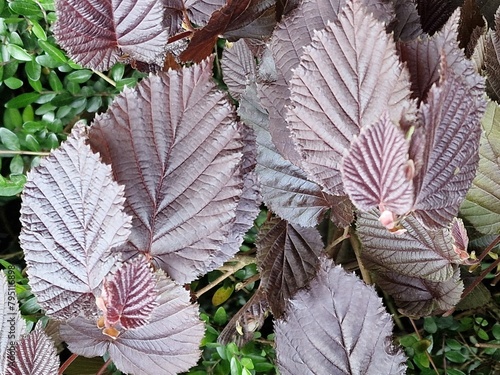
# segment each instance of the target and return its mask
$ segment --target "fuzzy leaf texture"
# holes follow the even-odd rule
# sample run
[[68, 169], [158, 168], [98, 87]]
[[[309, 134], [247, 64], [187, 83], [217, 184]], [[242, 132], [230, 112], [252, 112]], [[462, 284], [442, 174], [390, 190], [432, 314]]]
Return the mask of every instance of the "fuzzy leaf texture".
[[102, 71], [107, 70], [115, 63], [121, 60], [127, 61], [131, 58], [139, 61], [161, 65], [163, 60], [168, 37], [168, 25], [164, 25], [163, 19], [163, 8], [160, 1], [152, 0], [59, 0], [55, 2], [56, 6], [57, 21], [54, 27], [54, 33], [58, 42], [75, 62], [89, 68]]
[[61, 336], [68, 345], [71, 352], [88, 357], [103, 356], [107, 351], [111, 359], [118, 369], [123, 372], [135, 375], [155, 375], [159, 374], [172, 375], [186, 371], [197, 363], [201, 353], [199, 346], [204, 334], [204, 326], [198, 317], [198, 306], [190, 303], [189, 292], [169, 279], [161, 271], [156, 276], [158, 280], [156, 286], [158, 293], [157, 307], [153, 309], [148, 323], [135, 329], [123, 330], [115, 340], [103, 334], [94, 321], [80, 317], [72, 319], [61, 325]]
[[339, 226], [348, 226], [353, 219], [352, 207], [347, 197], [337, 197], [324, 193], [319, 185], [307, 179], [305, 172], [284, 158], [277, 150], [272, 141], [268, 128], [268, 116], [263, 108], [259, 105], [254, 86], [250, 86], [241, 98], [238, 113], [244, 122], [252, 126], [256, 133], [257, 151], [257, 162], [256, 171], [261, 187], [261, 194], [266, 205], [282, 218], [292, 223], [306, 227], [318, 225], [331, 208], [331, 218]]
[[16, 344], [14, 361], [7, 369], [6, 375], [54, 375], [58, 373], [60, 363], [54, 343], [42, 329], [36, 329], [25, 336]]
[[348, 274], [339, 266], [334, 266], [330, 260], [323, 259], [317, 277], [312, 280], [308, 288], [298, 292], [288, 306], [285, 317], [275, 322], [277, 360], [280, 372], [284, 375], [342, 374], [357, 375], [404, 374], [406, 369], [404, 353], [392, 347], [391, 340], [393, 325], [390, 315], [385, 312], [382, 302], [373, 288], [366, 285], [353, 274]]
[[262, 226], [257, 243], [257, 263], [260, 270], [262, 287], [267, 296], [272, 313], [275, 318], [281, 317], [284, 313], [287, 301], [292, 298], [298, 290], [306, 286], [311, 279], [316, 275], [319, 265], [319, 255], [324, 246], [318, 231], [314, 228], [303, 228], [290, 224], [285, 221], [275, 217]]
[[433, 230], [428, 230], [417, 220], [411, 215], [407, 216], [400, 224], [402, 229], [407, 231], [400, 233], [392, 233], [383, 226], [378, 219], [379, 215], [378, 211], [373, 210], [369, 212], [359, 212], [357, 224], [357, 232], [363, 245], [362, 259], [366, 267], [374, 271], [382, 272], [387, 271], [393, 271], [406, 276], [417, 277], [434, 281], [444, 281], [452, 277], [455, 268], [452, 264], [460, 264], [462, 260], [453, 247], [454, 241], [450, 229], [444, 228]]
[[171, 71], [144, 80], [133, 90], [126, 90], [117, 98], [106, 113], [96, 118], [90, 132], [90, 143], [93, 149], [100, 152], [104, 161], [111, 164], [116, 180], [125, 186], [126, 209], [133, 217], [133, 228], [128, 244], [123, 249], [126, 258], [142, 253], [152, 257], [153, 262], [179, 283], [186, 283], [219, 266], [238, 251], [238, 246], [229, 253], [220, 249], [227, 240], [229, 230], [235, 219], [237, 206], [244, 185], [241, 170], [242, 146], [239, 126], [235, 121], [235, 114], [224, 93], [216, 89], [212, 79], [212, 60], [178, 71]]
[[384, 25], [376, 21], [359, 2], [348, 2], [337, 22], [328, 24], [326, 29], [315, 33], [312, 43], [304, 49], [300, 64], [295, 71], [290, 83], [291, 97], [290, 110], [287, 119], [294, 139], [303, 158], [302, 165], [308, 174], [328, 192], [335, 194], [343, 194], [343, 188], [339, 170], [344, 151], [348, 149], [353, 137], [359, 133], [361, 127], [374, 124], [386, 110], [392, 121], [399, 122], [403, 111], [410, 106], [408, 74], [403, 69], [395, 52], [395, 46], [391, 36], [385, 33]]
[[[13, 281], [11, 277], [7, 278], [4, 270], [0, 270], [0, 355], [0, 374], [5, 374], [7, 370], [8, 359], [7, 355], [14, 356], [15, 348], [16, 343], [25, 332], [26, 328], [26, 324], [19, 311], [19, 306], [15, 290], [15, 285], [12, 284]], [[8, 273], [13, 271], [7, 270]]]
[[479, 142], [481, 133], [480, 120], [485, 110], [485, 102], [483, 98], [478, 98], [471, 92], [469, 87], [461, 77], [456, 76], [443, 65], [441, 69], [441, 79], [438, 86], [433, 86], [429, 92], [427, 102], [419, 109], [419, 118], [425, 133], [425, 142], [422, 167], [414, 180], [416, 196], [415, 208], [415, 215], [426, 227], [436, 229], [448, 226], [456, 215], [461, 204], [475, 176], [478, 161]]
[[460, 211], [464, 218], [471, 222], [478, 231], [487, 234], [496, 234], [500, 233], [500, 125], [500, 108], [495, 102], [490, 102], [487, 107], [486, 113], [482, 120], [482, 124], [484, 131], [481, 137], [481, 144], [479, 152], [480, 156], [478, 171], [470, 189], [467, 194], [466, 199], [463, 203]]
[[157, 294], [155, 290], [155, 282], [154, 277], [150, 268], [144, 261], [139, 260], [133, 262], [127, 263], [117, 270], [113, 277], [105, 281], [103, 287], [103, 292], [100, 298], [102, 299], [105, 324], [108, 327], [118, 324], [125, 329], [136, 328], [146, 324], [151, 312], [156, 305]]
[[342, 179], [345, 190], [356, 207], [361, 210], [367, 211], [378, 206], [380, 211], [388, 211], [400, 215], [407, 213], [413, 206], [413, 188], [412, 175], [408, 176], [412, 163], [408, 158], [409, 150], [409, 145], [402, 132], [385, 113], [380, 120], [370, 126], [363, 128], [360, 135], [352, 142], [348, 153], [344, 158], [342, 166]]
[[95, 297], [100, 291], [101, 284], [116, 262], [118, 256], [110, 250], [126, 242], [130, 232], [131, 217], [124, 212], [124, 189], [113, 180], [111, 168], [102, 162], [100, 156], [94, 153], [87, 144], [87, 128], [83, 123], [77, 123], [66, 141], [37, 167], [31, 170], [22, 196], [20, 244], [24, 251], [31, 287], [41, 307], [53, 318], [64, 319], [79, 315], [82, 311], [88, 315], [95, 311]]

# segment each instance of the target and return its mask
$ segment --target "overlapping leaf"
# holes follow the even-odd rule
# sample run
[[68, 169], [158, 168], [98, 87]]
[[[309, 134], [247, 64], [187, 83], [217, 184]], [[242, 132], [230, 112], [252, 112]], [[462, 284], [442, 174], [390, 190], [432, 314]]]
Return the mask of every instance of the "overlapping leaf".
[[105, 161], [112, 164], [115, 179], [125, 186], [127, 201], [126, 209], [133, 217], [133, 227], [128, 246], [123, 249], [129, 257], [139, 253], [145, 253], [152, 257], [154, 262], [180, 283], [188, 282], [220, 265], [237, 251], [237, 246], [230, 255], [220, 250], [226, 240], [233, 221], [243, 183], [240, 167], [242, 147], [238, 124], [234, 121], [235, 113], [223, 93], [216, 89], [211, 79], [211, 60], [179, 71], [171, 71], [142, 81], [135, 90], [127, 90], [117, 98], [106, 114], [97, 117], [90, 133], [90, 145], [101, 153]]
[[411, 41], [422, 35], [423, 31], [421, 26], [420, 17], [418, 13], [414, 2], [409, 2], [406, 0], [394, 0], [394, 9], [395, 15], [393, 23], [389, 26], [389, 30], [393, 32], [395, 40], [406, 41]]
[[136, 328], [146, 324], [151, 312], [156, 305], [157, 294], [155, 290], [155, 281], [151, 270], [147, 264], [143, 261], [133, 261], [125, 264], [117, 270], [113, 277], [105, 281], [103, 287], [103, 292], [98, 300], [101, 301], [104, 314], [104, 320], [106, 328], [117, 325], [126, 329]]
[[395, 351], [390, 342], [393, 325], [390, 315], [384, 311], [381, 301], [374, 289], [366, 285], [354, 275], [346, 273], [342, 268], [333, 266], [329, 260], [323, 260], [317, 277], [311, 281], [308, 289], [299, 291], [289, 304], [285, 318], [275, 323], [277, 359], [280, 373], [284, 375], [311, 374], [353, 374], [357, 375], [404, 374], [406, 369], [404, 355], [399, 351]]
[[419, 115], [425, 134], [425, 144], [423, 158], [423, 166], [414, 181], [416, 194], [415, 215], [426, 226], [430, 228], [440, 228], [448, 225], [457, 214], [459, 207], [466, 195], [477, 169], [479, 142], [481, 131], [479, 121], [485, 109], [485, 102], [483, 98], [478, 98], [471, 92], [469, 87], [461, 78], [456, 76], [443, 67], [441, 80], [438, 86], [433, 86], [428, 95], [427, 103], [421, 106]]
[[442, 27], [446, 22], [456, 8], [458, 3], [457, 2], [438, 0], [417, 0], [417, 7], [421, 20], [423, 30], [427, 33], [432, 35]]
[[411, 277], [392, 272], [386, 272], [378, 274], [376, 278], [377, 285], [393, 297], [401, 312], [406, 315], [418, 318], [423, 316], [427, 316], [433, 314], [441, 314], [455, 306], [460, 300], [463, 289], [463, 283], [460, 279], [460, 269], [456, 267], [451, 278], [443, 282], [437, 282], [419, 278]]
[[13, 355], [15, 350], [15, 343], [20, 339], [21, 335], [25, 333], [26, 325], [20, 314], [17, 299], [15, 292], [15, 285], [9, 285], [9, 281], [6, 276], [3, 270], [0, 270], [0, 355], [0, 374], [5, 374], [7, 370], [8, 359], [6, 355]]
[[472, 185], [461, 208], [461, 213], [467, 220], [471, 222], [478, 231], [488, 234], [498, 234], [500, 231], [500, 124], [500, 109], [496, 103], [490, 102], [483, 118], [482, 123], [484, 130], [481, 141], [479, 166], [477, 175], [473, 181]]
[[383, 272], [390, 270], [406, 276], [417, 277], [434, 281], [445, 281], [452, 277], [455, 268], [452, 264], [461, 264], [461, 259], [452, 246], [454, 242], [449, 229], [428, 230], [424, 227], [411, 215], [402, 221], [401, 226], [407, 231], [403, 233], [393, 233], [387, 230], [378, 220], [379, 213], [374, 210], [369, 212], [361, 212], [358, 217], [357, 226], [357, 232], [363, 244], [363, 251], [362, 255], [364, 263], [371, 270]]
[[161, 273], [158, 277], [157, 289], [159, 297], [157, 301], [158, 305], [152, 312], [148, 324], [134, 329], [124, 330], [115, 340], [103, 334], [93, 321], [80, 317], [72, 319], [61, 326], [61, 334], [73, 353], [89, 357], [101, 356], [108, 352], [111, 359], [118, 369], [126, 373], [152, 375], [163, 374], [168, 375], [183, 372], [195, 365], [201, 353], [199, 348], [199, 344], [204, 334], [204, 327], [198, 316], [198, 307], [190, 303], [189, 293], [181, 286], [177, 285]]
[[260, 182], [263, 199], [267, 206], [284, 219], [292, 223], [304, 226], [315, 226], [323, 219], [328, 210], [332, 209], [331, 219], [339, 226], [348, 226], [353, 219], [352, 207], [347, 197], [335, 197], [323, 192], [317, 184], [308, 180], [302, 170], [281, 156], [272, 142], [268, 129], [268, 119], [262, 108], [256, 101], [255, 89], [250, 87], [246, 94], [242, 96], [238, 113], [245, 122], [253, 127], [256, 133], [258, 150], [256, 171]]
[[29, 173], [27, 182], [22, 196], [21, 219], [22, 226], [20, 240], [28, 267], [31, 287], [43, 309], [54, 318], [65, 319], [78, 315], [83, 310], [89, 315], [95, 306], [95, 295], [99, 294], [101, 285], [105, 277], [113, 268], [117, 258], [110, 250], [126, 241], [130, 233], [131, 218], [123, 211], [124, 197], [124, 189], [113, 180], [111, 168], [103, 163], [99, 155], [93, 153], [87, 143], [87, 130], [85, 125], [77, 123], [67, 141]]
[[362, 129], [361, 133], [351, 144], [349, 151], [344, 158], [342, 166], [342, 179], [345, 190], [357, 208], [366, 211], [376, 207], [383, 211], [388, 211], [400, 215], [407, 213], [413, 205], [413, 187], [412, 176], [407, 176], [412, 163], [408, 160], [409, 150], [409, 145], [404, 136], [403, 132], [384, 114], [381, 119], [371, 126]]
[[221, 66], [223, 73], [224, 82], [228, 86], [228, 90], [235, 99], [239, 99], [241, 95], [245, 91], [247, 84], [254, 81], [256, 77], [256, 63], [252, 53], [244, 39], [236, 42], [231, 46], [224, 49], [223, 58], [221, 62]]
[[490, 30], [486, 38], [485, 69], [487, 76], [488, 89], [490, 97], [498, 101], [500, 98], [500, 57], [500, 27], [500, 7], [495, 14], [495, 22], [496, 30]]
[[162, 3], [155, 0], [61, 0], [56, 2], [56, 12], [58, 19], [54, 27], [54, 33], [58, 42], [75, 62], [87, 67], [98, 70], [107, 70], [115, 63], [121, 59], [127, 60], [130, 58], [148, 63], [155, 63], [161, 66], [168, 38], [168, 29], [170, 25], [164, 25]]
[[315, 181], [332, 194], [341, 194], [343, 190], [339, 171], [341, 159], [354, 136], [358, 134], [361, 127], [370, 125], [379, 119], [383, 112], [387, 111], [391, 119], [399, 122], [403, 111], [409, 107], [409, 88], [408, 75], [401, 65], [395, 53], [395, 46], [390, 36], [385, 33], [384, 25], [378, 22], [357, 2], [348, 3], [345, 9], [345, 15], [341, 15], [337, 23], [329, 23], [326, 29], [316, 33], [311, 44], [307, 47], [290, 83], [291, 97], [290, 111], [287, 118], [293, 137], [299, 148], [304, 159], [302, 165]]
[[190, 21], [200, 26], [205, 26], [213, 12], [222, 8], [226, 4], [226, 0], [185, 0], [185, 6], [187, 10], [189, 17]]
[[16, 344], [14, 360], [7, 369], [5, 375], [54, 375], [58, 373], [59, 367], [59, 358], [53, 341], [47, 336], [43, 330], [36, 329], [29, 334], [21, 338]]
[[273, 218], [263, 226], [256, 243], [258, 251], [257, 257], [260, 270], [262, 287], [267, 296], [271, 310], [275, 318], [281, 317], [285, 310], [287, 301], [292, 298], [298, 290], [306, 286], [311, 279], [316, 275], [319, 265], [319, 255], [324, 246], [318, 231], [314, 228], [302, 228], [288, 223], [278, 218]]
[[449, 70], [453, 71], [456, 76], [462, 77], [469, 88], [469, 95], [475, 98], [481, 99], [484, 92], [484, 87], [483, 80], [477, 73], [472, 62], [464, 58], [464, 53], [458, 46], [457, 35], [458, 33], [457, 28], [459, 16], [457, 11], [445, 25], [442, 30], [431, 37], [424, 37], [413, 40], [407, 43], [399, 43], [398, 48], [401, 58], [406, 64], [410, 73], [411, 81], [412, 96], [422, 101], [426, 100], [427, 94], [432, 85], [439, 82], [442, 61], [444, 56]]

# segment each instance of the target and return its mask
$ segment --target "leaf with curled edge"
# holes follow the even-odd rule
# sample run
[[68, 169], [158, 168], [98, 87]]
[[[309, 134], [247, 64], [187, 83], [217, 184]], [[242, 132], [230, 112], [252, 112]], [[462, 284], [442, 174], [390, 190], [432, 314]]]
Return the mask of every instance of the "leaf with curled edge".
[[126, 373], [152, 375], [162, 374], [171, 375], [186, 371], [197, 363], [201, 353], [199, 346], [204, 334], [204, 326], [198, 317], [198, 306], [190, 303], [189, 292], [158, 271], [156, 289], [158, 293], [157, 306], [153, 309], [148, 323], [140, 327], [123, 331], [115, 338], [103, 334], [94, 321], [80, 317], [74, 318], [61, 325], [60, 329], [61, 335], [73, 353], [88, 357], [103, 356], [107, 351], [111, 359], [118, 369]]
[[6, 372], [1, 374], [12, 375], [53, 375], [58, 373], [60, 363], [54, 343], [41, 328], [37, 328], [27, 335], [22, 337], [16, 344], [14, 358], [8, 367]]
[[344, 157], [342, 167], [342, 179], [345, 190], [356, 207], [361, 210], [368, 211], [376, 207], [382, 212], [387, 211], [400, 216], [410, 211], [414, 200], [412, 176], [413, 162], [409, 160], [409, 145], [402, 131], [384, 114], [379, 121], [370, 126], [363, 128], [360, 135], [352, 141], [349, 151]]
[[[8, 358], [7, 356], [12, 348], [11, 343], [17, 342], [21, 336], [26, 332], [26, 323], [19, 311], [19, 305], [15, 296], [15, 285], [12, 284], [12, 270], [7, 270], [7, 272], [11, 272], [8, 279], [4, 270], [0, 270], [0, 374], [5, 374], [7, 370]], [[15, 300], [11, 300], [14, 296]]]
[[254, 338], [254, 333], [261, 328], [269, 312], [269, 305], [268, 298], [263, 289], [260, 287], [247, 302], [233, 317], [226, 325], [216, 341], [224, 345], [234, 342], [239, 347], [243, 346]]
[[162, 64], [168, 39], [168, 25], [164, 25], [164, 21], [162, 3], [155, 0], [115, 0], [111, 1], [91, 0], [58, 0], [56, 4], [56, 10], [57, 20], [54, 26], [54, 34], [58, 42], [75, 62], [89, 68], [102, 71], [107, 70], [115, 63], [122, 60], [128, 61], [129, 58], [148, 63]]
[[353, 137], [359, 133], [360, 129], [373, 123], [379, 119], [383, 112], [387, 111], [392, 121], [399, 122], [404, 111], [411, 107], [408, 74], [403, 68], [395, 52], [395, 46], [391, 37], [385, 33], [384, 25], [375, 20], [358, 2], [348, 2], [337, 23], [329, 22], [325, 29], [316, 33], [311, 44], [304, 49], [300, 65], [295, 69], [293, 77], [290, 82], [291, 102], [287, 120], [294, 140], [303, 158], [302, 165], [310, 177], [331, 194], [343, 194], [343, 188], [339, 169], [344, 152], [348, 149]]
[[435, 314], [441, 314], [453, 308], [460, 300], [463, 290], [463, 283], [460, 279], [460, 269], [454, 266], [454, 272], [451, 278], [445, 281], [440, 282], [432, 281], [431, 280], [403, 275], [393, 272], [381, 272], [376, 275], [375, 280], [378, 286], [393, 297], [401, 313], [411, 317], [418, 318]]
[[262, 287], [267, 296], [271, 310], [275, 318], [280, 318], [284, 312], [288, 300], [292, 298], [298, 290], [306, 286], [311, 279], [316, 275], [319, 265], [319, 256], [324, 246], [318, 231], [314, 228], [302, 228], [296, 225], [290, 224], [280, 218], [274, 217], [263, 225], [256, 242], [257, 250], [257, 263], [260, 270]]
[[363, 245], [362, 258], [365, 265], [368, 269], [382, 273], [388, 271], [393, 271], [406, 276], [417, 277], [434, 281], [445, 281], [452, 277], [455, 268], [454, 264], [461, 264], [462, 260], [453, 248], [454, 241], [449, 228], [443, 228], [436, 230], [428, 230], [424, 227], [411, 214], [401, 221], [400, 228], [405, 232], [393, 233], [387, 230], [378, 220], [379, 214], [376, 210], [368, 212], [360, 212], [357, 221], [357, 232]]
[[77, 123], [66, 141], [37, 167], [31, 170], [22, 196], [20, 244], [24, 251], [31, 288], [41, 306], [51, 318], [66, 319], [83, 313], [90, 317], [95, 311], [95, 297], [99, 292], [105, 277], [114, 267], [119, 254], [110, 251], [127, 241], [130, 234], [131, 217], [124, 212], [124, 188], [114, 181], [110, 166], [103, 163], [100, 156], [94, 153], [87, 144], [87, 127], [82, 123]]
[[485, 102], [483, 98], [476, 98], [462, 78], [455, 75], [442, 66], [442, 77], [438, 86], [433, 86], [429, 92], [427, 102], [420, 107], [418, 115], [425, 134], [425, 142], [422, 167], [414, 179], [416, 197], [414, 207], [415, 215], [426, 227], [436, 229], [449, 225], [458, 212], [460, 206], [474, 178], [479, 158], [479, 142], [481, 133], [480, 120], [485, 110]]
[[186, 283], [219, 266], [238, 251], [238, 246], [229, 254], [221, 250], [235, 219], [237, 207], [243, 184], [241, 169], [242, 145], [239, 125], [235, 120], [235, 113], [225, 94], [217, 89], [212, 80], [212, 60], [207, 60], [203, 64], [164, 73], [144, 80], [133, 90], [125, 90], [114, 102], [106, 113], [96, 117], [90, 132], [90, 143], [92, 148], [100, 152], [104, 161], [111, 164], [116, 180], [125, 185], [126, 209], [133, 217], [133, 229], [127, 245], [123, 249], [126, 258], [143, 253], [152, 258], [153, 263], [164, 270], [179, 283]]
[[339, 266], [334, 266], [330, 260], [324, 259], [316, 278], [312, 280], [308, 287], [298, 292], [289, 304], [284, 318], [275, 322], [277, 362], [281, 374], [286, 375], [309, 374], [374, 374], [404, 374], [406, 369], [406, 359], [402, 351], [394, 347], [391, 342], [393, 323], [391, 316], [385, 312], [382, 303], [374, 288], [365, 284], [353, 274], [348, 274]]
[[120, 267], [110, 279], [104, 282], [101, 296], [97, 298], [97, 304], [103, 313], [103, 324], [106, 330], [115, 330], [136, 328], [146, 324], [151, 312], [156, 305], [157, 294], [155, 288], [155, 282], [154, 277], [149, 265], [141, 259], [126, 263]]
[[495, 235], [500, 232], [500, 120], [500, 107], [495, 102], [489, 102], [484, 116], [481, 122], [484, 130], [481, 136], [481, 143], [479, 151], [480, 156], [477, 174], [473, 181], [460, 210], [461, 215], [471, 223], [476, 229], [482, 233]]
[[441, 30], [433, 36], [421, 37], [406, 43], [398, 42], [398, 52], [402, 60], [406, 65], [410, 74], [412, 97], [425, 102], [427, 97], [428, 92], [433, 84], [439, 83], [442, 60], [444, 55], [449, 71], [453, 71], [456, 76], [462, 77], [469, 88], [469, 95], [480, 100], [481, 100], [484, 93], [484, 85], [483, 80], [477, 73], [472, 61], [464, 58], [464, 52], [458, 47], [458, 30], [459, 14], [457, 10], [452, 16]]
[[303, 226], [314, 226], [323, 220], [327, 212], [331, 209], [331, 219], [340, 227], [348, 226], [354, 219], [352, 205], [347, 197], [337, 197], [324, 193], [317, 184], [308, 180], [302, 170], [280, 155], [272, 141], [268, 129], [268, 117], [264, 110], [258, 103], [257, 94], [254, 86], [250, 86], [241, 98], [238, 113], [244, 122], [252, 126], [256, 134], [257, 148], [257, 161], [256, 172], [260, 183], [262, 196], [265, 203], [271, 210], [289, 222]]

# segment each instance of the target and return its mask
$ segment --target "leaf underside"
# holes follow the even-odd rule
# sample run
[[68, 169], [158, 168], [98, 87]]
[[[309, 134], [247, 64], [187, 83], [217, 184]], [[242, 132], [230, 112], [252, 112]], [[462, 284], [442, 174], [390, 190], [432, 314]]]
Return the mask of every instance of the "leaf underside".
[[152, 375], [160, 374], [171, 375], [186, 371], [196, 363], [201, 354], [199, 344], [204, 334], [204, 327], [198, 316], [198, 306], [190, 303], [189, 293], [183, 287], [178, 285], [160, 273], [157, 275], [158, 281], [156, 287], [159, 296], [157, 301], [158, 305], [152, 312], [148, 323], [135, 329], [125, 330], [114, 340], [101, 332], [94, 321], [80, 317], [74, 318], [61, 325], [61, 335], [73, 353], [89, 357], [101, 356], [108, 352], [112, 361], [122, 372]]
[[307, 290], [302, 290], [297, 293], [288, 306], [285, 318], [275, 321], [277, 359], [280, 373], [284, 375], [309, 374], [401, 374], [405, 373], [405, 357], [402, 352], [394, 350], [390, 341], [393, 325], [390, 315], [385, 312], [380, 299], [373, 288], [365, 285], [356, 275], [346, 273], [341, 267], [332, 265], [331, 261], [323, 259], [318, 276], [312, 280]]
[[500, 133], [500, 109], [496, 103], [490, 101], [482, 121], [484, 131], [481, 137], [481, 144], [479, 152], [480, 156], [478, 172], [467, 195], [465, 200], [462, 205], [460, 211], [463, 216], [474, 225], [477, 230], [486, 234], [498, 234], [500, 231]]
[[54, 27], [54, 33], [58, 42], [75, 62], [89, 68], [103, 71], [108, 69], [122, 58], [126, 61], [130, 58], [147, 63], [162, 64], [165, 47], [168, 39], [168, 35], [163, 23], [163, 10], [160, 2], [153, 0], [115, 0], [111, 1], [91, 0], [58, 0], [56, 4], [57, 21]]
[[275, 318], [281, 317], [284, 312], [287, 301], [292, 298], [298, 290], [306, 286], [311, 279], [316, 275], [319, 265], [319, 255], [324, 246], [318, 231], [314, 228], [303, 228], [290, 224], [285, 221], [275, 217], [265, 224], [262, 228], [256, 243], [257, 249], [257, 262], [260, 270], [262, 287], [267, 296], [271, 310]]
[[343, 194], [343, 188], [339, 171], [342, 158], [354, 136], [358, 134], [361, 127], [370, 125], [376, 122], [386, 110], [392, 121], [399, 122], [402, 112], [409, 107], [409, 86], [408, 75], [399, 62], [392, 37], [385, 33], [384, 25], [377, 22], [358, 2], [348, 4], [336, 24], [329, 22], [325, 30], [316, 32], [310, 45], [304, 49], [300, 64], [295, 71], [290, 83], [291, 97], [290, 111], [287, 118], [294, 140], [297, 144], [304, 160], [302, 165], [312, 178], [331, 194]]
[[206, 61], [202, 64], [178, 71], [171, 71], [144, 79], [134, 90], [125, 90], [114, 102], [105, 114], [97, 117], [90, 131], [90, 143], [93, 149], [100, 152], [104, 161], [111, 164], [116, 180], [125, 186], [126, 209], [133, 217], [133, 228], [128, 244], [122, 250], [127, 258], [142, 252], [152, 257], [154, 262], [179, 283], [186, 283], [219, 266], [238, 251], [238, 247], [234, 248], [231, 254], [221, 251], [221, 246], [226, 242], [229, 230], [235, 219], [236, 211], [243, 184], [240, 161], [242, 149], [240, 127], [234, 120], [235, 115], [223, 92], [217, 90], [211, 78], [212, 72], [211, 61]]
[[78, 315], [83, 311], [90, 315], [95, 309], [95, 298], [105, 277], [113, 268], [118, 256], [109, 251], [126, 241], [130, 233], [131, 218], [123, 211], [124, 197], [124, 189], [113, 180], [111, 168], [102, 162], [99, 155], [93, 153], [87, 143], [87, 132], [85, 124], [77, 123], [67, 141], [30, 172], [22, 197], [21, 218], [22, 227], [20, 240], [28, 267], [31, 287], [43, 309], [53, 318], [66, 319]]

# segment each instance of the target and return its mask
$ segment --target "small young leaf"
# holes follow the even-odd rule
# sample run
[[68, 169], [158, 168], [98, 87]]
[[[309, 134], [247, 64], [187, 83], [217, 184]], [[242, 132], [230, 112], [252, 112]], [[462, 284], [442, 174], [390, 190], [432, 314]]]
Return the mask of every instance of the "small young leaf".
[[[84, 124], [78, 123], [62, 147], [54, 152], [28, 174], [28, 181], [22, 196], [21, 221], [23, 225], [20, 237], [20, 242], [24, 252], [30, 278], [30, 284], [40, 304], [49, 316], [65, 319], [82, 314], [91, 315], [95, 307], [95, 299], [106, 276], [114, 266], [117, 257], [110, 250], [124, 242], [129, 236], [131, 218], [123, 212], [123, 187], [113, 181], [110, 167], [102, 163], [99, 156], [92, 152], [86, 142], [86, 129]], [[75, 259], [72, 263], [62, 259]]]
[[58, 48], [51, 43], [47, 41], [39, 40], [39, 44], [42, 49], [57, 63], [66, 63], [67, 59], [63, 52]]
[[9, 150], [15, 151], [19, 151], [20, 149], [20, 143], [19, 139], [15, 133], [8, 129], [4, 127], [0, 128], [0, 142], [3, 146]]
[[31, 61], [32, 59], [32, 55], [31, 55], [23, 48], [17, 45], [13, 44], [7, 44], [6, 48], [9, 53], [12, 57], [13, 58], [20, 61]]
[[406, 369], [404, 356], [400, 350], [395, 350], [391, 343], [391, 339], [393, 323], [391, 317], [384, 310], [380, 299], [373, 288], [366, 285], [354, 275], [346, 273], [341, 267], [332, 265], [331, 260], [323, 259], [320, 270], [316, 278], [312, 280], [308, 288], [298, 292], [288, 306], [285, 319], [275, 321], [277, 359], [280, 373], [284, 375], [311, 374], [391, 374], [404, 374]]

